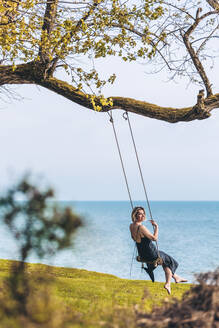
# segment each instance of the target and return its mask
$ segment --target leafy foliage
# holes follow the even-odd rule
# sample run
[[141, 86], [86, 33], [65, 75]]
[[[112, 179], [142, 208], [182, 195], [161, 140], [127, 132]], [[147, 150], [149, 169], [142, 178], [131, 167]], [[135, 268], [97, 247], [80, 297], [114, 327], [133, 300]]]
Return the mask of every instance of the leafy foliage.
[[[53, 197], [53, 189], [42, 191], [33, 185], [26, 179], [23, 179], [16, 185], [7, 191], [5, 196], [0, 197], [0, 207], [2, 220], [8, 227], [13, 236], [17, 240], [21, 262], [14, 262], [12, 266], [10, 275], [5, 281], [5, 286], [3, 294], [0, 298], [1, 307], [8, 317], [15, 317], [20, 314], [27, 319], [41, 321], [42, 314], [37, 320], [38, 315], [34, 311], [34, 307], [42, 307], [41, 303], [45, 304], [50, 299], [48, 290], [49, 286], [47, 277], [38, 275], [37, 279], [41, 285], [42, 289], [39, 289], [37, 285], [31, 280], [26, 269], [25, 261], [31, 252], [35, 252], [40, 258], [46, 255], [50, 255], [73, 244], [72, 234], [82, 225], [81, 218], [72, 212], [70, 208], [59, 209], [47, 201]], [[50, 320], [45, 313], [43, 321]], [[18, 197], [22, 197], [22, 201], [18, 201]], [[34, 297], [38, 289], [38, 296]], [[39, 305], [39, 297], [42, 298]]]
[[[132, 61], [140, 57], [152, 56], [155, 51], [155, 46], [151, 44], [151, 37], [149, 29], [149, 23], [159, 18], [163, 13], [161, 5], [152, 0], [136, 1], [138, 2], [127, 1], [122, 4], [119, 0], [108, 1], [104, 0], [73, 2], [53, 0], [49, 1], [43, 0], [0, 0], [0, 55], [3, 63], [13, 64], [15, 69], [17, 64], [32, 61], [39, 61], [48, 62], [52, 65], [58, 61], [58, 66], [65, 70], [71, 77], [73, 85], [80, 90], [87, 87], [90, 92], [92, 86], [98, 91], [107, 83], [113, 83], [115, 79], [114, 73], [106, 79], [101, 79], [94, 65], [94, 60], [103, 57], [117, 55], [125, 61]], [[141, 44], [137, 41], [132, 31], [137, 28], [141, 33]], [[82, 55], [87, 61], [88, 65], [81, 67], [78, 60]], [[85, 67], [91, 64], [92, 68], [88, 72]]]
[[[124, 2], [117, 0], [85, 0], [72, 2], [68, 0], [0, 0], [0, 94], [5, 92], [10, 95], [4, 87], [8, 84], [37, 84], [55, 92], [84, 107], [100, 111], [107, 111], [117, 108], [122, 109], [146, 116], [171, 122], [184, 121], [209, 118], [211, 110], [218, 107], [219, 95], [214, 93], [212, 83], [209, 79], [207, 72], [214, 66], [214, 62], [218, 54], [216, 41], [219, 37], [219, 2], [207, 0], [194, 1], [178, 0], [171, 1], [161, 0], [128, 0]], [[99, 72], [97, 68], [99, 60], [105, 60], [110, 56], [116, 56], [121, 60], [127, 62], [138, 61], [145, 65], [150, 63], [149, 73], [165, 70], [170, 80], [182, 77], [205, 88], [207, 100], [200, 104], [187, 108], [187, 113], [182, 109], [174, 109], [177, 115], [173, 116], [171, 111], [166, 107], [155, 108], [153, 104], [133, 99], [130, 104], [129, 98], [121, 97], [114, 97], [104, 98], [104, 87], [115, 82], [116, 74], [112, 70], [107, 77], [105, 71]]]

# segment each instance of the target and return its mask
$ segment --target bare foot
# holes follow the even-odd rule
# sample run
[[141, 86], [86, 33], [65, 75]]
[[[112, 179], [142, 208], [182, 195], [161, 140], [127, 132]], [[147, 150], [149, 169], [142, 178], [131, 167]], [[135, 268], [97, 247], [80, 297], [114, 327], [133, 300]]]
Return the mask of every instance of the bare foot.
[[170, 296], [171, 293], [171, 289], [169, 284], [165, 284], [164, 287], [167, 291]]
[[178, 277], [179, 278], [175, 279], [175, 283], [179, 283], [188, 282], [188, 280], [184, 278]]

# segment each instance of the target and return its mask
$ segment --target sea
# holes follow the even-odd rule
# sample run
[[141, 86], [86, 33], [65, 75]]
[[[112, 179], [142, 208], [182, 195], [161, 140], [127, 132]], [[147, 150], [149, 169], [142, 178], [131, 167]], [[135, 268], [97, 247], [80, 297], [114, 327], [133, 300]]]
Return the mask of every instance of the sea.
[[[141, 264], [136, 261], [136, 251], [135, 244], [130, 236], [129, 227], [131, 220], [131, 209], [129, 201], [63, 201], [58, 203], [62, 207], [68, 206], [82, 216], [84, 224], [77, 232], [74, 236], [74, 241], [73, 246], [54, 255], [39, 259], [35, 254], [30, 254], [27, 261], [33, 263], [43, 263], [58, 266], [72, 268], [77, 268], [115, 275], [120, 278], [143, 280], [149, 279], [144, 270], [141, 270]], [[159, 224], [159, 233], [158, 246], [160, 250], [164, 251], [176, 259], [179, 265], [176, 273], [188, 279], [189, 282], [194, 283], [198, 274], [203, 272], [212, 271], [219, 267], [219, 201], [152, 201], [150, 204], [154, 220]], [[10, 233], [5, 226], [1, 222], [0, 229], [0, 259], [19, 259], [18, 248]], [[156, 281], [165, 281], [165, 276], [161, 266], [154, 271]], [[134, 205], [146, 207], [146, 214], [148, 211], [145, 203], [141, 201], [135, 201]], [[150, 221], [143, 222], [148, 229], [152, 231], [152, 227]]]

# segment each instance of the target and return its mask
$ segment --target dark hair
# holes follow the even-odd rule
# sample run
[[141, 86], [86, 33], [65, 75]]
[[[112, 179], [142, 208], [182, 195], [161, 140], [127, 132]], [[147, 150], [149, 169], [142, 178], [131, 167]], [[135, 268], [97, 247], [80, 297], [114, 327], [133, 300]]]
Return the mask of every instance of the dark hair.
[[145, 209], [143, 207], [139, 206], [136, 206], [138, 207], [135, 207], [132, 211], [131, 217], [133, 222], [136, 220], [136, 216], [138, 211], [141, 210], [143, 210], [145, 215]]

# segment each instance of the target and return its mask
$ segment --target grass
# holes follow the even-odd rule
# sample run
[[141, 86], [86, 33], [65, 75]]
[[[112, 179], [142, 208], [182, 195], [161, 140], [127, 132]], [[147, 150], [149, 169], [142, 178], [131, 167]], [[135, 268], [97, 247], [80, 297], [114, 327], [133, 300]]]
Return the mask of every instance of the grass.
[[[153, 283], [149, 281], [122, 279], [112, 275], [78, 269], [48, 266], [41, 264], [31, 264], [27, 263], [26, 269], [30, 277], [34, 277], [35, 273], [50, 277], [48, 279], [53, 280], [53, 292], [59, 303], [71, 312], [72, 311], [78, 319], [67, 327], [96, 327], [100, 326], [109, 327], [103, 323], [112, 322], [114, 316], [116, 311], [120, 310], [120, 317], [123, 310], [127, 319], [127, 314], [131, 314], [136, 304], [145, 310], [150, 311], [154, 305], [161, 305], [163, 301], [175, 298], [180, 299], [184, 293], [191, 287], [191, 284], [172, 284], [172, 294], [170, 297], [163, 288], [164, 283], [157, 282]], [[0, 284], [1, 286], [5, 278], [9, 276], [10, 267], [13, 261], [5, 260], [0, 260]]]

